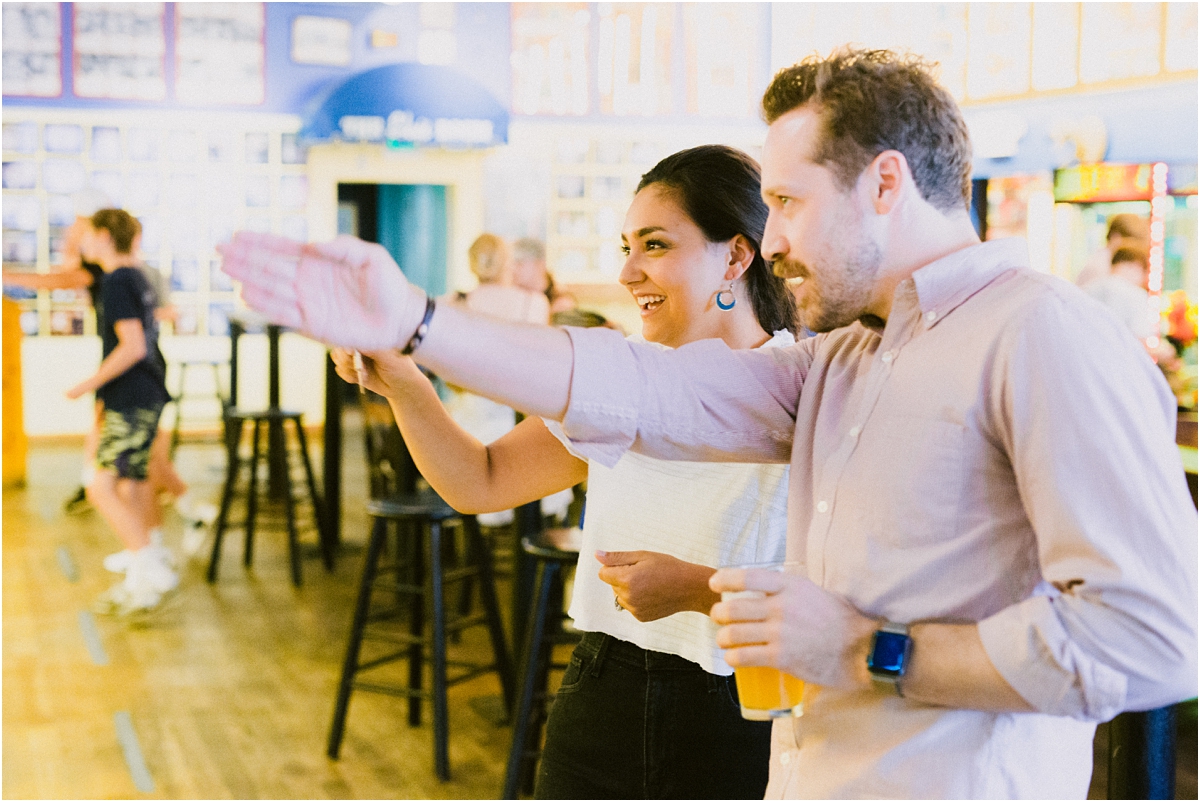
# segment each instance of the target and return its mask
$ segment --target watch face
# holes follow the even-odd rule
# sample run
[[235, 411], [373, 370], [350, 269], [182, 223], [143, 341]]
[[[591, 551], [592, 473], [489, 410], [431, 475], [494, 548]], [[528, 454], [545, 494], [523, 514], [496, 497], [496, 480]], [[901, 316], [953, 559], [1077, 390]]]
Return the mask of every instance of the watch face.
[[882, 630], [875, 633], [873, 646], [868, 661], [868, 669], [874, 673], [900, 677], [903, 673], [911, 641], [908, 635], [901, 633], [887, 632]]

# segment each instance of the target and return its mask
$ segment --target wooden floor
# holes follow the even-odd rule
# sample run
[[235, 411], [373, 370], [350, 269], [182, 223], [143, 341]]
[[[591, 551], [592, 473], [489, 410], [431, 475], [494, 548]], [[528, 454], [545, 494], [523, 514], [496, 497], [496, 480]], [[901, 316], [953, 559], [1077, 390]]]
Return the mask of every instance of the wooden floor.
[[[258, 535], [253, 571], [242, 569], [240, 531], [227, 538], [219, 582], [204, 582], [204, 561], [185, 564], [181, 594], [144, 629], [86, 614], [89, 602], [116, 580], [99, 562], [119, 545], [97, 514], [65, 515], [61, 505], [78, 484], [80, 444], [31, 446], [26, 488], [3, 493], [3, 798], [58, 799], [152, 798], [367, 799], [497, 798], [501, 788], [511, 730], [496, 723], [500, 685], [491, 674], [450, 689], [450, 783], [439, 783], [433, 775], [430, 716], [419, 729], [408, 727], [403, 700], [360, 691], [353, 697], [340, 761], [325, 757], [325, 744], [362, 558], [365, 530], [361, 437], [352, 412], [347, 414], [343, 551], [332, 575], [322, 569], [310, 527], [302, 590], [291, 587], [284, 536], [278, 524]], [[216, 444], [184, 443], [177, 456], [178, 469], [200, 495], [217, 499], [225, 458]], [[1193, 704], [1180, 732], [1177, 798], [1196, 798], [1196, 724]], [[486, 637], [478, 630], [463, 637], [467, 655], [487, 653]], [[182, 523], [168, 510], [167, 545], [178, 546]], [[1090, 797], [1104, 797], [1103, 744]]]
[[[511, 730], [495, 722], [500, 683], [490, 674], [450, 689], [451, 782], [439, 783], [433, 775], [430, 714], [419, 729], [408, 727], [403, 700], [360, 691], [353, 696], [340, 761], [327, 759], [325, 745], [362, 557], [365, 526], [360, 438], [347, 433], [344, 550], [332, 575], [326, 573], [316, 555], [314, 533], [304, 564], [304, 587], [296, 591], [289, 581], [284, 534], [278, 527], [258, 534], [253, 571], [241, 566], [241, 532], [227, 538], [219, 582], [210, 586], [203, 578], [204, 562], [192, 561], [182, 568], [182, 592], [143, 629], [96, 616], [92, 647], [87, 638], [87, 604], [116, 580], [99, 562], [119, 544], [96, 513], [64, 515], [61, 505], [78, 483], [79, 445], [33, 446], [29, 455], [27, 488], [3, 493], [3, 797], [45, 799], [88, 798], [496, 798], [500, 791]], [[175, 460], [182, 474], [200, 494], [217, 499], [225, 459], [217, 445], [184, 443]], [[182, 523], [168, 510], [167, 545], [178, 545]], [[463, 635], [466, 652], [487, 652], [486, 637]], [[121, 718], [132, 724], [134, 755], [123, 749]]]

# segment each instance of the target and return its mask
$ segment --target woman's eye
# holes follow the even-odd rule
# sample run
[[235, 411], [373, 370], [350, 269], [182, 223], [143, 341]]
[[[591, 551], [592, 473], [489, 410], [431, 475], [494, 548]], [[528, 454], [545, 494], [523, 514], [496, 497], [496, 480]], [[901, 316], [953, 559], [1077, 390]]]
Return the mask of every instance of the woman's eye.
[[786, 207], [790, 203], [792, 199], [788, 197], [779, 197], [778, 199], [779, 203], [782, 207]]
[[628, 256], [630, 253], [630, 246], [623, 244], [619, 246], [619, 250], [623, 255]]
[[657, 250], [664, 249], [667, 245], [663, 242], [655, 240], [650, 240], [645, 243], [646, 250]]

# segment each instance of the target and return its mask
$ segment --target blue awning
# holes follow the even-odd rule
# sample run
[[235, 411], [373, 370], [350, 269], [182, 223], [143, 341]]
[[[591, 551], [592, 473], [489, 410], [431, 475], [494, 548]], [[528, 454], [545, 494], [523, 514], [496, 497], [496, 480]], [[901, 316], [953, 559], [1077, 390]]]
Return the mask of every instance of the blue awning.
[[334, 140], [451, 147], [484, 147], [507, 142], [508, 112], [493, 95], [473, 80], [448, 67], [413, 63], [401, 63], [382, 66], [351, 76], [315, 100], [306, 114], [299, 138], [308, 144]]

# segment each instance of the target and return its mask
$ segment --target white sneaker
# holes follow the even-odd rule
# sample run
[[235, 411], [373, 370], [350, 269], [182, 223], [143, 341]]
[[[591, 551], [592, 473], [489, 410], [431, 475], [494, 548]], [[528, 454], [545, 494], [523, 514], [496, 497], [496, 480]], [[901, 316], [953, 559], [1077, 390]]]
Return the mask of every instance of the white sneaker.
[[126, 549], [106, 556], [103, 560], [103, 567], [112, 573], [123, 574], [128, 570], [129, 565], [132, 560], [133, 553]]
[[182, 553], [189, 558], [199, 557], [205, 549], [208, 539], [208, 530], [205, 525], [198, 523], [192, 523], [185, 529], [180, 546]]
[[172, 557], [168, 550], [162, 547], [150, 546], [133, 553], [125, 579], [125, 585], [135, 595], [147, 591], [161, 594], [169, 592], [177, 588], [179, 584], [179, 574], [171, 567]]
[[[126, 549], [106, 556], [103, 560], [103, 565], [105, 569], [113, 573], [122, 574], [126, 573], [132, 560], [133, 552]], [[165, 557], [170, 565], [175, 566], [174, 555], [163, 546], [163, 536], [161, 531], [156, 529], [150, 533], [151, 548], [156, 548], [165, 553]]]
[[219, 513], [217, 506], [210, 502], [197, 499], [189, 492], [175, 499], [174, 505], [180, 516], [189, 521], [209, 525], [216, 521]]
[[125, 618], [136, 618], [152, 612], [162, 606], [163, 602], [171, 595], [171, 591], [159, 592], [149, 588], [132, 589], [123, 581], [114, 585], [94, 600], [90, 607], [95, 614]]

